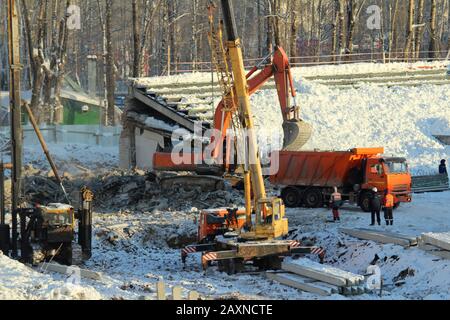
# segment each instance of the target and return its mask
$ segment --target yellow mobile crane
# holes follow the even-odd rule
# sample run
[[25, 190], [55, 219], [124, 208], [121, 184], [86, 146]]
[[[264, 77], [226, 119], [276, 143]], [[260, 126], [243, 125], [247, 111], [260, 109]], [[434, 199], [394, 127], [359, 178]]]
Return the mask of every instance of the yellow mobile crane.
[[279, 198], [271, 198], [267, 197], [254, 127], [249, 91], [244, 66], [241, 41], [238, 37], [233, 9], [230, 0], [221, 0], [224, 21], [228, 36], [227, 47], [227, 55], [231, 63], [234, 95], [237, 106], [237, 116], [240, 128], [245, 129], [248, 138], [247, 155], [247, 162], [244, 166], [245, 178], [246, 210], [241, 210], [234, 208], [204, 210], [200, 215], [198, 237], [199, 244], [188, 246], [182, 250], [182, 259], [185, 264], [187, 255], [198, 252], [203, 252], [202, 263], [205, 270], [214, 261], [218, 261], [219, 268], [230, 273], [240, 272], [248, 261], [263, 269], [275, 269], [280, 268], [283, 257], [294, 254], [318, 254], [322, 262], [324, 255], [324, 249], [312, 246], [303, 246], [299, 241], [279, 240], [288, 235], [288, 220], [285, 216], [285, 207], [283, 201]]

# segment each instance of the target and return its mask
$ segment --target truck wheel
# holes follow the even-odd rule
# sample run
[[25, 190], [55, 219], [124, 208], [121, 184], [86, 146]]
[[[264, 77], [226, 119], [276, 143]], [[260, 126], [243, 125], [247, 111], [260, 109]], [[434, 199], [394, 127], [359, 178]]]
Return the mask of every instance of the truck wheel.
[[282, 190], [281, 197], [283, 200], [286, 207], [291, 208], [295, 208], [300, 206], [301, 198], [300, 193], [298, 189], [293, 187], [289, 187]]
[[360, 200], [360, 208], [365, 212], [370, 212], [370, 203], [369, 194], [370, 193], [366, 192], [362, 194]]
[[401, 204], [402, 203], [399, 202], [395, 203], [393, 210], [394, 209], [395, 210], [399, 208]]
[[321, 190], [317, 189], [311, 189], [306, 191], [305, 190], [304, 199], [303, 197], [304, 204], [306, 207], [311, 208], [320, 208], [324, 206], [324, 201], [323, 196]]

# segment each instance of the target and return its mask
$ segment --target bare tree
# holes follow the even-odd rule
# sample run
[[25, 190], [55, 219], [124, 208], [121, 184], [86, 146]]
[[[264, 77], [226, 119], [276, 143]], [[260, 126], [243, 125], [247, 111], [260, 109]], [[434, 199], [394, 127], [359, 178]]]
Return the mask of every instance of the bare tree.
[[405, 60], [409, 60], [413, 48], [412, 47], [414, 43], [413, 38], [414, 40], [414, 31], [415, 11], [415, 0], [409, 0], [408, 20], [407, 29], [407, 39], [406, 41], [404, 50], [405, 54]]
[[340, 0], [334, 0], [334, 19], [333, 28], [332, 43], [332, 47], [333, 61], [336, 61], [336, 57], [340, 49], [338, 43], [338, 35], [339, 23], [340, 19], [339, 18], [340, 4]]
[[138, 7], [137, 0], [132, 0], [132, 13], [133, 35], [133, 59], [132, 74], [131, 76], [136, 78], [140, 76], [140, 37], [138, 23]]
[[437, 55], [438, 47], [438, 41], [436, 33], [436, 19], [437, 5], [436, 0], [431, 0], [431, 4], [430, 23], [430, 36], [429, 53], [429, 57], [430, 59], [434, 59]]
[[424, 0], [419, 0], [418, 8], [417, 13], [418, 11], [417, 17], [415, 41], [415, 59], [419, 58], [424, 30]]
[[115, 106], [114, 102], [115, 86], [115, 68], [113, 52], [112, 33], [112, 20], [113, 0], [105, 0], [105, 27], [106, 49], [106, 81], [107, 103], [107, 125], [115, 126]]

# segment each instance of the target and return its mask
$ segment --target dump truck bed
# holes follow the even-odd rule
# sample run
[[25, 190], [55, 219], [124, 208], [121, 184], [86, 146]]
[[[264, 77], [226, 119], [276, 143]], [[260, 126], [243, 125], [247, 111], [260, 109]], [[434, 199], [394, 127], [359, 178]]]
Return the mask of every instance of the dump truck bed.
[[362, 160], [377, 155], [385, 150], [373, 148], [375, 149], [355, 149], [348, 151], [301, 151], [297, 152], [285, 151], [278, 152], [279, 156], [279, 168], [277, 174], [270, 177], [273, 184], [286, 186], [293, 185], [297, 186], [320, 187], [343, 187], [347, 180], [350, 172], [353, 168], [360, 169]]

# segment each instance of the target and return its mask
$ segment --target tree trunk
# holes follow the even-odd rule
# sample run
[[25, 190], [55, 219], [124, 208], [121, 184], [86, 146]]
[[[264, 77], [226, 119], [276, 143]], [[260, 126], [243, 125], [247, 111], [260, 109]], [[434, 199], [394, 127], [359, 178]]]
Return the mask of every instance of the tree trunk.
[[317, 38], [316, 58], [316, 62], [320, 62], [321, 51], [322, 31], [322, 21], [323, 15], [322, 4], [322, 0], [319, 0], [318, 5], [318, 19]]
[[140, 39], [138, 23], [138, 12], [137, 14], [138, 9], [137, 0], [132, 0], [132, 13], [133, 35], [133, 59], [132, 74], [131, 76], [135, 78], [139, 77], [141, 73], [140, 68], [141, 70], [140, 55]]
[[345, 48], [346, 42], [345, 31], [346, 33], [344, 8], [346, 0], [340, 0], [339, 3], [339, 27], [340, 31], [339, 40], [339, 55], [340, 55], [344, 52], [342, 52]]
[[439, 50], [437, 44], [438, 40], [436, 36], [436, 13], [437, 5], [436, 0], [431, 0], [431, 4], [430, 23], [430, 36], [429, 55], [429, 59], [433, 59], [438, 55], [436, 51], [438, 51]]
[[270, 0], [266, 7], [267, 25], [267, 36], [266, 40], [267, 54], [271, 53], [273, 50], [274, 27], [273, 7], [273, 0]]
[[295, 0], [291, 0], [291, 23], [290, 44], [290, 56], [293, 57], [297, 57], [298, 52], [297, 51], [297, 44], [298, 24], [298, 12], [297, 1]]
[[407, 38], [404, 51], [405, 53], [405, 60], [409, 62], [410, 56], [411, 58], [412, 47], [414, 43], [413, 41], [414, 35], [414, 30], [413, 25], [414, 27], [415, 7], [415, 0], [409, 0], [408, 20], [407, 29]]
[[196, 71], [197, 67], [198, 55], [198, 46], [197, 42], [198, 26], [197, 27], [198, 4], [199, 0], [194, 0], [192, 1], [191, 18], [192, 27], [191, 48], [191, 53], [192, 71]]
[[113, 0], [105, 0], [105, 23], [106, 45], [106, 81], [107, 103], [107, 126], [115, 126], [115, 107], [114, 103], [115, 85], [115, 73], [114, 56], [112, 40], [112, 20]]
[[353, 39], [356, 20], [356, 10], [354, 0], [349, 0], [348, 3], [347, 7], [348, 23], [347, 27], [348, 33], [346, 47], [346, 54], [350, 54], [349, 55], [353, 53]]
[[335, 62], [339, 50], [338, 43], [338, 38], [339, 18], [339, 11], [340, 3], [339, 5], [340, 0], [335, 0], [334, 3], [334, 14], [335, 12], [332, 39], [332, 48], [333, 62]]
[[415, 39], [415, 57], [417, 60], [420, 56], [421, 47], [423, 35], [424, 28], [425, 27], [421, 26], [424, 22], [424, 4], [425, 0], [419, 0], [418, 8], [417, 25]]
[[392, 57], [392, 53], [396, 51], [397, 48], [394, 44], [394, 39], [396, 39], [397, 35], [397, 28], [396, 26], [397, 22], [398, 10], [399, 0], [395, 0], [395, 3], [392, 15], [391, 16], [391, 26], [389, 40], [389, 62]]
[[[58, 44], [59, 52], [58, 52], [57, 73], [55, 84], [54, 97], [54, 117], [53, 122], [57, 124], [62, 124], [64, 121], [64, 109], [60, 98], [63, 82], [65, 75], [65, 70], [67, 57], [68, 35], [67, 21], [68, 17], [65, 13], [63, 18], [60, 23]], [[67, 12], [67, 9], [70, 5], [71, 0], [67, 0], [64, 12]]]

